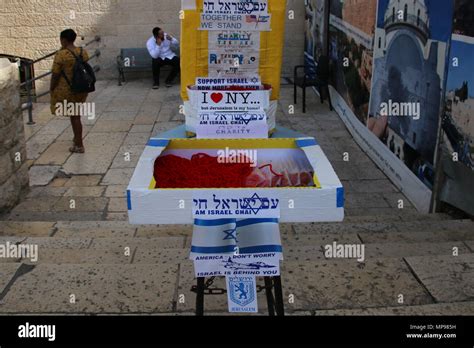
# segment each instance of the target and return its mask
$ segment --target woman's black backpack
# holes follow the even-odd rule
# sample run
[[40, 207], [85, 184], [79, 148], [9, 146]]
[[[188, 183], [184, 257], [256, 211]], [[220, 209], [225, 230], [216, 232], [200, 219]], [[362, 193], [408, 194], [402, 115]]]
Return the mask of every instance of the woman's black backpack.
[[73, 51], [68, 49], [75, 58], [75, 63], [73, 68], [73, 72], [72, 81], [69, 80], [63, 70], [62, 73], [73, 93], [89, 93], [95, 91], [96, 76], [94, 71], [90, 64], [84, 61], [81, 47], [81, 52], [78, 57]]

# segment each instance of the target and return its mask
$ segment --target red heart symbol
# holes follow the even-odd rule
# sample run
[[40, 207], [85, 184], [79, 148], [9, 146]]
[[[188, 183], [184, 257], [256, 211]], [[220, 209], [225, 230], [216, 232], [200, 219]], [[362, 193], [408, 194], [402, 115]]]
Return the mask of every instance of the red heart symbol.
[[218, 103], [223, 99], [223, 97], [222, 93], [212, 93], [211, 96], [211, 100], [212, 98], [213, 102], [217, 104]]

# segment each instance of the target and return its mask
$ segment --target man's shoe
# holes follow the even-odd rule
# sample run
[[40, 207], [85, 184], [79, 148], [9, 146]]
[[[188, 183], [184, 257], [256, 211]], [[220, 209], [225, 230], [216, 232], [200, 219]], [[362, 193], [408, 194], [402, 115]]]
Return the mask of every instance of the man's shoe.
[[156, 90], [160, 88], [160, 86], [158, 85], [153, 85], [153, 88], [152, 89]]
[[166, 82], [166, 87], [168, 88], [172, 87], [172, 83], [170, 82]]

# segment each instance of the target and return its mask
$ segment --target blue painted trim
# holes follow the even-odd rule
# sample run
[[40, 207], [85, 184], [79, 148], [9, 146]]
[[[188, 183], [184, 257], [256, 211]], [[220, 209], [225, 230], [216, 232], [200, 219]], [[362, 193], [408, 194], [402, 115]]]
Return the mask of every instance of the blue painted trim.
[[344, 206], [344, 201], [345, 199], [344, 188], [342, 187], [338, 188], [337, 189], [337, 208], [343, 208]]
[[250, 218], [252, 219], [248, 219], [237, 221], [237, 227], [242, 227], [256, 224], [265, 223], [274, 223], [278, 224], [279, 222], [279, 220], [278, 219], [270, 218]]
[[213, 226], [219, 226], [224, 225], [231, 224], [236, 222], [236, 219], [223, 219], [209, 220], [195, 219], [194, 224], [196, 226], [202, 226], [206, 227]]
[[131, 200], [131, 191], [129, 190], [127, 190], [127, 206], [129, 211], [133, 210], [132, 209]]
[[[227, 245], [229, 246], [209, 247], [205, 247], [191, 246], [191, 252], [196, 253], [208, 254], [225, 253], [233, 253], [236, 249], [237, 246], [233, 245]], [[239, 254], [250, 254], [272, 252], [282, 252], [283, 250], [281, 245], [264, 245], [260, 246], [257, 246], [242, 248], [239, 249]]]
[[281, 245], [261, 245], [263, 246], [259, 246], [240, 248], [238, 253], [243, 254], [253, 254], [257, 253], [276, 252], [282, 252], [283, 250]]
[[150, 139], [147, 144], [147, 146], [154, 147], [167, 147], [169, 144], [170, 140], [168, 139]]
[[296, 140], [296, 143], [299, 148], [307, 147], [312, 146], [318, 145], [316, 139], [312, 138], [310, 139], [302, 139]]
[[211, 247], [202, 247], [192, 246], [191, 248], [191, 252], [196, 253], [209, 254], [224, 253], [233, 252], [236, 250], [236, 246], [232, 245], [227, 245], [229, 246]]

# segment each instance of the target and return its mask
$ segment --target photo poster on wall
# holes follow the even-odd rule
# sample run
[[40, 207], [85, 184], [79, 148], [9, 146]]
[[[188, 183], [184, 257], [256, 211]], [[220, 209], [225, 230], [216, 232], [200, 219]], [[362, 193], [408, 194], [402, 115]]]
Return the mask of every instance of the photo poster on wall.
[[453, 29], [448, 64], [448, 74], [445, 97], [445, 112], [442, 119], [443, 137], [443, 159], [442, 163], [444, 175], [444, 179], [441, 186], [440, 199], [474, 216], [474, 193], [472, 193], [474, 185], [474, 70], [471, 66], [474, 61], [474, 2], [470, 0], [456, 0], [454, 7]]
[[329, 50], [333, 74], [330, 91], [335, 109], [346, 124], [356, 140], [392, 181], [405, 192], [410, 201], [421, 211], [429, 212], [431, 203], [431, 192], [434, 181], [434, 165], [439, 131], [441, 103], [444, 91], [448, 48], [452, 27], [453, 5], [451, 1], [417, 0], [352, 0], [352, 1], [330, 1]]
[[327, 54], [327, 10], [328, 10], [327, 6], [328, 0], [305, 0], [305, 64], [306, 72], [311, 75], [316, 73], [317, 62], [319, 61], [319, 56]]

